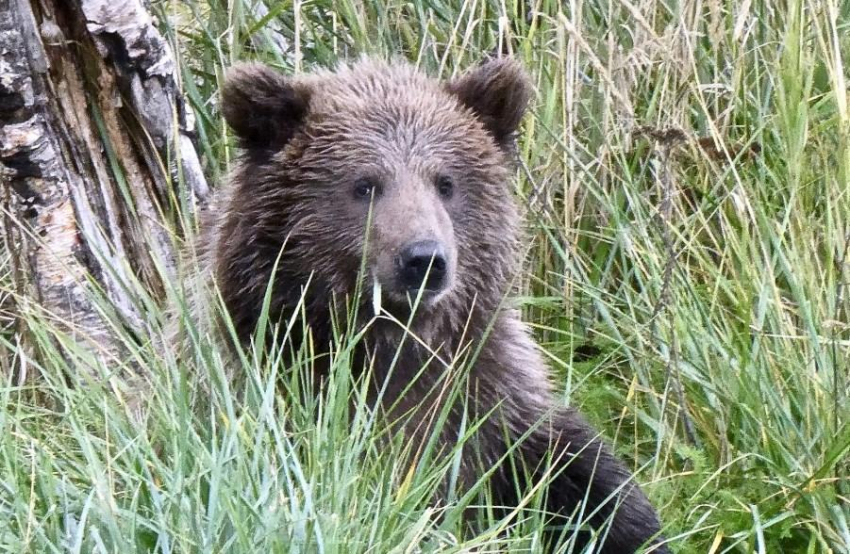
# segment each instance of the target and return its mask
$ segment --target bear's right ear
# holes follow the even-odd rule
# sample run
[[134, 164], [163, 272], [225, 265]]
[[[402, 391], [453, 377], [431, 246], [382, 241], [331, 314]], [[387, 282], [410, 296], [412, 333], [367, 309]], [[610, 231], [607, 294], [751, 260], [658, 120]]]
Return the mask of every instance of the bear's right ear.
[[511, 58], [495, 58], [485, 62], [457, 79], [447, 83], [447, 89], [475, 114], [500, 146], [504, 147], [508, 145], [517, 129], [526, 110], [533, 92], [532, 86], [528, 76], [519, 63]]
[[309, 110], [310, 90], [306, 85], [295, 83], [276, 70], [261, 64], [247, 63], [235, 66], [228, 72], [222, 91], [222, 109], [225, 120], [239, 138], [242, 147], [249, 148], [283, 147], [294, 135], [303, 122]]

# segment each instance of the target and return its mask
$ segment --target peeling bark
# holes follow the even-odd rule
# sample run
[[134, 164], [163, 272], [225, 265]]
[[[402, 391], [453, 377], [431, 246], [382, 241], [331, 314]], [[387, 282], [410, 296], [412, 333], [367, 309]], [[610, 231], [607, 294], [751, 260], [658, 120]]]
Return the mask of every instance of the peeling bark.
[[[252, 37], [252, 42], [259, 48], [263, 48], [283, 54], [290, 52], [290, 43], [285, 37], [285, 32], [279, 22], [272, 16], [260, 31]], [[270, 14], [270, 10], [262, 0], [258, 0], [251, 6], [252, 14], [258, 22]]]
[[136, 278], [154, 292], [162, 287], [159, 266], [171, 272], [175, 263], [175, 250], [162, 218], [169, 216], [171, 196], [182, 194], [190, 210], [205, 200], [208, 190], [192, 140], [192, 116], [182, 100], [170, 46], [161, 36], [141, 0], [0, 0], [0, 149], [4, 243], [13, 263], [15, 309], [19, 314], [38, 305], [68, 329], [76, 339], [94, 351], [111, 351], [113, 346], [103, 319], [88, 293], [93, 281], [102, 287], [124, 324], [143, 334], [146, 325], [125, 282]]

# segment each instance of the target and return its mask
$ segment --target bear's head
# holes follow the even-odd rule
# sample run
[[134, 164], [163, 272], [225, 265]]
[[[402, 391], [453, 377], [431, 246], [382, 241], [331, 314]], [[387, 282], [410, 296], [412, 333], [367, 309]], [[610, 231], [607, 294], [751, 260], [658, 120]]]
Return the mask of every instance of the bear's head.
[[270, 309], [281, 317], [305, 295], [308, 310], [326, 310], [332, 298], [351, 298], [360, 277], [366, 307], [374, 302], [373, 291], [381, 290], [382, 305], [395, 314], [408, 313], [412, 302], [419, 297], [416, 319], [464, 322], [474, 307], [493, 310], [506, 294], [517, 268], [518, 213], [510, 182], [513, 138], [531, 96], [531, 86], [523, 70], [509, 58], [488, 61], [455, 80], [443, 81], [430, 78], [409, 65], [365, 59], [343, 69], [290, 78], [266, 66], [251, 64], [232, 68], [223, 90], [222, 107], [226, 121], [239, 139], [242, 157], [216, 208], [217, 230], [212, 248], [215, 278], [239, 333], [244, 339], [254, 328], [270, 278], [274, 277]]

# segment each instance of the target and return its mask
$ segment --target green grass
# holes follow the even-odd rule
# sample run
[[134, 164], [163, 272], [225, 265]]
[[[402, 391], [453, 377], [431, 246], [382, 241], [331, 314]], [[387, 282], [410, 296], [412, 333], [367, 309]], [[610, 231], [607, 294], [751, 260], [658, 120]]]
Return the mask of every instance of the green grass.
[[[161, 27], [175, 49], [187, 98], [197, 115], [198, 144], [209, 180], [219, 182], [235, 152], [216, 105], [224, 69], [238, 60], [260, 58], [290, 71], [305, 71], [365, 52], [406, 57], [437, 75], [450, 76], [497, 48], [508, 48], [527, 65], [538, 95], [521, 137], [517, 192], [528, 208], [529, 256], [523, 287], [523, 308], [563, 382], [565, 396], [605, 431], [658, 507], [674, 552], [850, 552], [850, 128], [850, 5], [836, 0], [670, 1], [540, 0], [487, 2], [317, 0], [270, 3], [271, 16], [257, 21], [249, 0], [156, 2]], [[355, 337], [344, 338], [334, 365], [334, 378], [322, 394], [306, 392], [310, 359], [305, 349], [293, 363], [275, 364], [275, 354], [246, 364], [243, 387], [230, 387], [219, 351], [201, 336], [185, 362], [161, 351], [163, 308], [137, 283], [131, 283], [148, 315], [149, 342], [115, 327], [126, 354], [100, 362], [74, 345], [36, 305], [25, 311], [19, 333], [0, 336], [6, 379], [0, 390], [0, 549], [16, 552], [519, 552], [539, 549], [539, 519], [531, 512], [506, 520], [484, 510], [478, 535], [462, 532], [461, 508], [481, 498], [456, 498], [446, 505], [429, 502], [442, 475], [453, 475], [454, 456], [423, 457], [413, 470], [398, 463], [405, 445], [385, 440], [365, 409], [349, 414], [349, 398], [359, 398], [358, 385], [349, 379], [347, 353]], [[143, 424], [128, 414], [127, 376], [142, 367], [152, 384]], [[269, 22], [282, 29], [292, 51], [285, 54], [268, 49]], [[185, 212], [176, 227], [194, 228]], [[5, 269], [0, 279], [10, 289], [12, 277]]]

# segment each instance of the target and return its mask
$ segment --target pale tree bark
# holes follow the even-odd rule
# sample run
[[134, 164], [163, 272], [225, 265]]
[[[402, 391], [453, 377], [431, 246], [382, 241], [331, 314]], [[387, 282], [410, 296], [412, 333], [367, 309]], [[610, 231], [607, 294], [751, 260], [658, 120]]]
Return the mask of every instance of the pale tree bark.
[[114, 352], [115, 342], [89, 291], [99, 285], [124, 324], [144, 334], [145, 320], [124, 283], [129, 279], [140, 280], [150, 291], [162, 291], [162, 268], [167, 275], [177, 263], [174, 242], [166, 222], [176, 205], [190, 211], [203, 202], [209, 192], [192, 140], [192, 117], [180, 95], [179, 79], [170, 47], [158, 31], [143, 0], [0, 0], [0, 163], [3, 246], [12, 266], [13, 293], [0, 297], [1, 309], [21, 321], [20, 315], [31, 309], [43, 310], [92, 352]]

